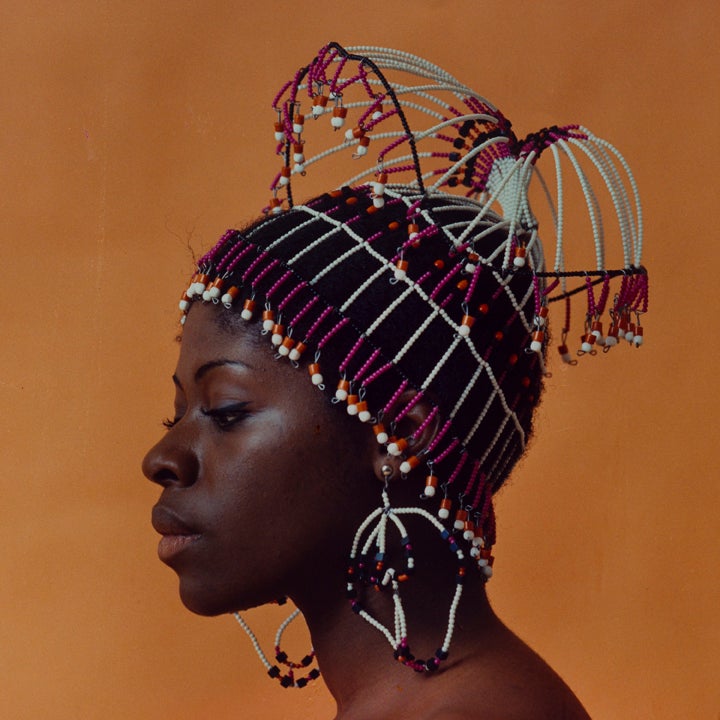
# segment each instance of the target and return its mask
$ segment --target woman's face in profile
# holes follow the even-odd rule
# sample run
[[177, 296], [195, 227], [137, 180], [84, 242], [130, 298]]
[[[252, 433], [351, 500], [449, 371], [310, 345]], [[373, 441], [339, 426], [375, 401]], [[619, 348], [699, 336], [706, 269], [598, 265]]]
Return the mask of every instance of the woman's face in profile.
[[183, 604], [196, 613], [213, 615], [258, 605], [288, 594], [307, 592], [315, 574], [332, 562], [341, 574], [352, 531], [379, 489], [372, 476], [372, 452], [378, 447], [369, 430], [329, 405], [320, 391], [311, 384], [305, 368], [294, 369], [286, 360], [274, 360], [269, 339], [261, 336], [256, 325], [217, 322], [221, 307], [198, 304], [191, 309], [184, 327], [179, 359], [173, 379], [175, 386], [174, 412], [166, 435], [149, 451], [142, 464], [145, 475], [163, 488], [152, 514], [154, 528], [163, 536], [158, 547], [159, 557], [178, 573]]

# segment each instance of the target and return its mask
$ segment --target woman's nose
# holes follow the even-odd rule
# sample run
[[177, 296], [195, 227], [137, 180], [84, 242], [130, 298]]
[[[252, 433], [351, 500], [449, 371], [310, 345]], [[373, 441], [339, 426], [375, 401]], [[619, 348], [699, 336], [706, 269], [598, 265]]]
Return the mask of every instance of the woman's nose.
[[149, 480], [167, 488], [172, 485], [183, 486], [188, 486], [193, 484], [197, 478], [198, 468], [197, 456], [189, 443], [183, 442], [180, 434], [176, 432], [179, 428], [169, 430], [165, 436], [148, 451], [142, 462], [142, 471]]

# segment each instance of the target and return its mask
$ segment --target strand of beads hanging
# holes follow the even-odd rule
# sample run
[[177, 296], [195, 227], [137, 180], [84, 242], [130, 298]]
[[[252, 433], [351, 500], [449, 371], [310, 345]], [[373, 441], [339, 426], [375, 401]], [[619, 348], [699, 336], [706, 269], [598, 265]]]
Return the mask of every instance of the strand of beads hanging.
[[[259, 659], [266, 669], [268, 676], [278, 681], [282, 687], [287, 688], [293, 687], [298, 688], [303, 688], [310, 682], [320, 677], [320, 671], [317, 667], [312, 669], [306, 674], [297, 678], [295, 670], [310, 666], [315, 658], [314, 649], [309, 653], [298, 663], [289, 661], [287, 654], [280, 649], [282, 635], [291, 622], [300, 614], [300, 609], [295, 609], [279, 627], [275, 640], [275, 658], [278, 664], [271, 663], [262, 649], [256, 636], [239, 612], [232, 613], [236, 620], [247, 634]], [[288, 672], [283, 672], [279, 665], [283, 665], [288, 668]]]
[[[571, 365], [577, 364], [569, 347], [567, 338], [571, 331], [571, 311], [570, 296], [586, 292], [587, 310], [584, 316], [582, 330], [578, 335], [576, 357], [597, 355], [599, 349], [606, 353], [625, 340], [630, 347], [640, 348], [644, 341], [644, 329], [641, 323], [642, 315], [648, 310], [648, 280], [645, 268], [628, 267], [622, 270], [611, 270], [587, 272], [551, 272], [534, 274], [536, 293], [536, 306], [532, 332], [528, 344], [528, 351], [544, 355], [549, 317], [549, 303], [560, 302], [564, 305], [564, 314], [560, 344], [556, 347], [563, 363]], [[571, 290], [565, 289], [563, 281], [569, 277], [584, 277], [584, 284]], [[544, 289], [540, 290], [539, 278], [550, 278], [554, 279]], [[559, 286], [563, 286], [561, 292], [551, 295]], [[600, 285], [600, 293], [596, 295], [595, 288]], [[616, 287], [612, 290], [613, 280]]]
[[[382, 634], [393, 649], [393, 656], [399, 662], [417, 672], [435, 672], [439, 667], [441, 662], [447, 659], [455, 627], [457, 609], [461, 598], [468, 566], [466, 557], [453, 532], [449, 530], [434, 516], [421, 507], [404, 507], [394, 508], [390, 504], [386, 488], [382, 493], [382, 506], [371, 512], [359, 528], [354, 538], [349, 560], [346, 591], [352, 610]], [[411, 651], [405, 612], [401, 595], [401, 585], [407, 582], [414, 573], [415, 563], [412, 544], [404, 523], [400, 518], [405, 515], [418, 515], [435, 527], [442, 542], [446, 543], [456, 562], [456, 574], [455, 587], [449, 607], [446, 629], [442, 642], [433, 655], [427, 659], [420, 659]], [[394, 614], [393, 628], [388, 627], [369, 612], [362, 601], [362, 594], [365, 588], [391, 592]], [[403, 558], [401, 566], [396, 568], [398, 558], [394, 557], [388, 546], [388, 530], [394, 530], [398, 533]]]

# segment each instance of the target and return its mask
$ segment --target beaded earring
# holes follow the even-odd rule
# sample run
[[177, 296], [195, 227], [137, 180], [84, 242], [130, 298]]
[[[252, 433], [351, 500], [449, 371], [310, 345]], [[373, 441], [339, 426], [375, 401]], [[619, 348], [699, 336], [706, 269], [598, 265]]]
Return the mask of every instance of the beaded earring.
[[[274, 645], [276, 665], [270, 661], [262, 649], [256, 636], [239, 612], [232, 613], [233, 615], [250, 639], [254, 649], [262, 664], [266, 667], [268, 676], [278, 681], [282, 687], [287, 688], [292, 687], [303, 688], [311, 681], [320, 677], [320, 669], [314, 668], [301, 677], [296, 677], [295, 671], [309, 667], [315, 658], [314, 649], [299, 662], [293, 662], [289, 660], [287, 654], [281, 649], [282, 637], [288, 626], [302, 613], [297, 607], [279, 627], [275, 637]], [[281, 671], [280, 664], [288, 668], [287, 672]], [[286, 599], [282, 599], [278, 604], [284, 604]]]
[[[388, 495], [387, 483], [392, 473], [390, 465], [384, 465], [382, 471], [386, 486], [382, 489], [382, 506], [371, 512], [358, 529], [353, 540], [346, 577], [347, 585], [346, 591], [353, 611], [383, 635], [391, 646], [396, 660], [418, 672], [434, 672], [448, 656], [455, 625], [455, 617], [462, 594], [465, 577], [468, 567], [465, 554], [450, 531], [429, 512], [419, 507], [391, 507]], [[456, 568], [456, 585], [449, 608], [447, 626], [442, 642], [432, 657], [425, 660], [419, 659], [411, 651], [405, 614], [399, 587], [414, 574], [415, 561], [411, 539], [401, 518], [404, 514], [420, 516], [436, 528], [442, 541], [447, 543], [449, 551], [455, 556]], [[394, 625], [391, 630], [370, 613], [362, 604], [362, 588], [372, 587], [377, 591], [391, 591], [394, 612]], [[398, 568], [391, 565], [387, 547], [387, 531], [393, 527], [399, 534], [404, 557], [403, 566]]]

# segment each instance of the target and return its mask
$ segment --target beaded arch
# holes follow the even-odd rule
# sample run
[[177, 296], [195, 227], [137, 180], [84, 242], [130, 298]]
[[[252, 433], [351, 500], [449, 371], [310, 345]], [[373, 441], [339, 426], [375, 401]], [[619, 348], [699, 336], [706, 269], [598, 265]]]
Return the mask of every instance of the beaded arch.
[[[642, 265], [642, 216], [636, 185], [627, 162], [613, 146], [579, 125], [553, 126], [519, 139], [498, 108], [436, 66], [416, 56], [382, 48], [344, 48], [332, 42], [282, 86], [273, 100], [275, 150], [282, 165], [270, 184], [272, 196], [262, 219], [244, 231], [229, 230], [202, 259], [179, 305], [184, 319], [193, 301], [220, 303], [250, 322], [258, 321], [278, 359], [306, 367], [311, 382], [371, 428], [388, 455], [397, 457], [402, 474], [425, 474], [425, 507], [393, 509], [386, 498], [365, 546], [352, 548], [348, 591], [355, 611], [377, 627], [358, 601], [358, 583], [390, 590], [396, 607], [396, 629], [381, 628], [399, 660], [418, 670], [434, 670], [449, 650], [453, 614], [463, 587], [459, 579], [445, 639], [433, 660], [417, 661], [409, 652], [399, 596], [399, 572], [380, 578], [360, 566], [374, 542], [381, 556], [387, 522], [401, 531], [403, 513], [422, 515], [448, 542], [458, 562], [458, 579], [473, 565], [484, 579], [491, 577], [495, 536], [493, 496], [525, 449], [546, 366], [549, 307], [562, 304], [559, 352], [564, 363], [577, 364], [576, 357], [609, 350], [624, 339], [637, 348], [644, 342], [640, 319], [648, 304], [648, 276]], [[569, 163], [580, 187], [590, 222], [594, 267], [569, 270], [565, 221], [565, 166]], [[424, 451], [413, 454], [414, 437], [396, 437], [396, 425], [421, 399], [431, 407], [426, 423], [439, 420], [439, 430]], [[602, 208], [587, 171], [588, 164], [607, 189], [618, 229], [621, 267], [608, 268]], [[547, 199], [554, 226], [554, 258], [548, 262], [528, 193], [535, 177]], [[338, 175], [334, 190], [300, 205], [297, 186], [321, 166], [326, 171], [354, 164], [349, 176]], [[576, 356], [568, 347], [573, 297], [585, 298]], [[555, 197], [536, 166], [541, 155], [551, 155], [555, 174]]]

